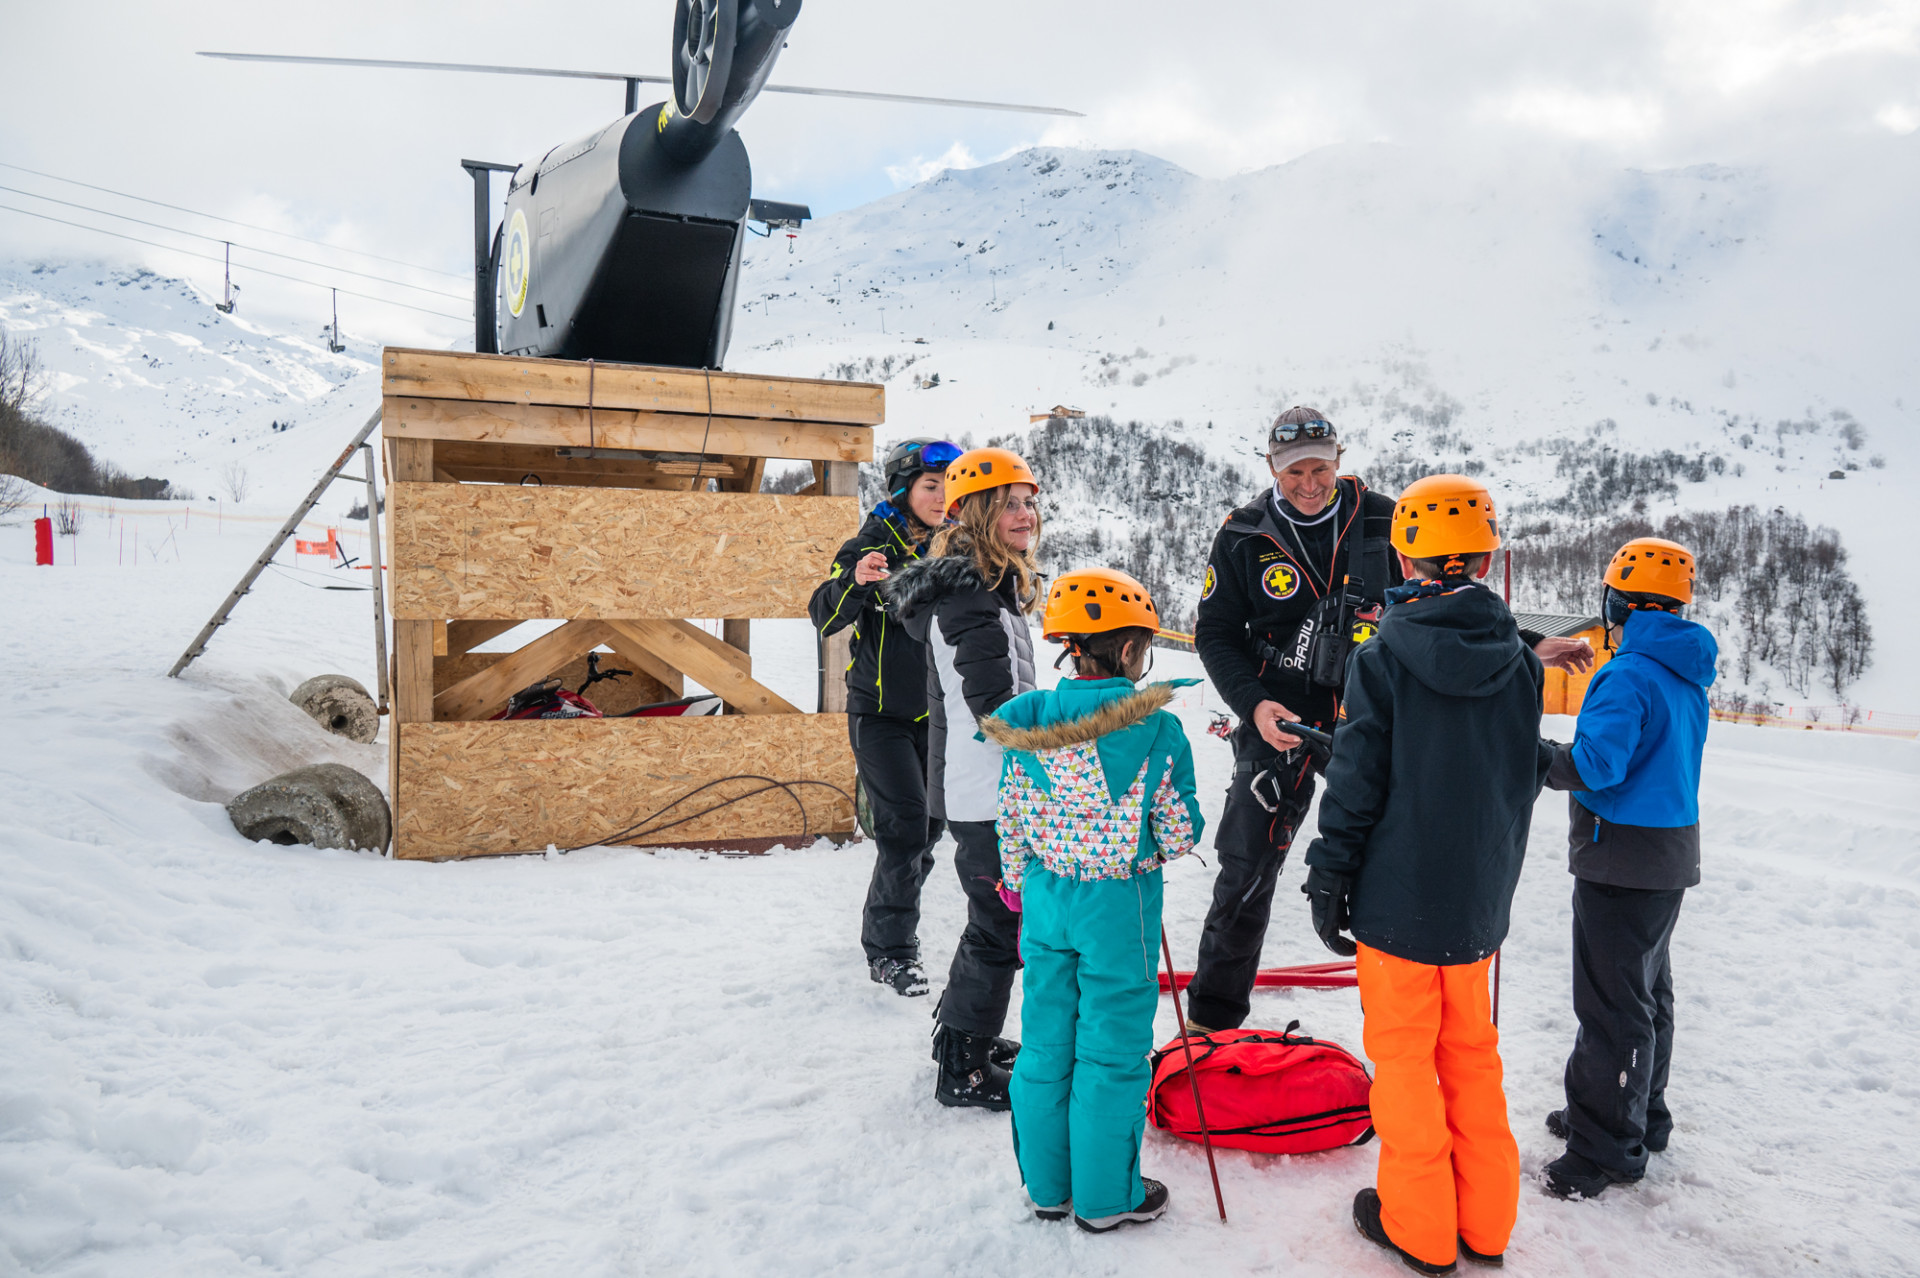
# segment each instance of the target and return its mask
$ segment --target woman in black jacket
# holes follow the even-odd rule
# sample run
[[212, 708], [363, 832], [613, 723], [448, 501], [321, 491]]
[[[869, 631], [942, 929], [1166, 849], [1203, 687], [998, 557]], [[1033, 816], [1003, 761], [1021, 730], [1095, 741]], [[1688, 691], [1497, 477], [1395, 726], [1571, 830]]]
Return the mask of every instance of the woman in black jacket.
[[1041, 528], [1036, 481], [1023, 459], [1007, 450], [969, 450], [950, 467], [945, 480], [950, 522], [933, 540], [928, 556], [905, 565], [884, 587], [890, 606], [908, 633], [926, 645], [929, 734], [928, 801], [932, 817], [946, 820], [956, 839], [955, 865], [968, 901], [968, 917], [936, 1015], [935, 1058], [940, 1065], [935, 1097], [943, 1104], [1008, 1109], [1009, 1066], [1017, 1046], [996, 1038], [1003, 1027], [1018, 958], [1018, 918], [997, 895], [1000, 867], [995, 826], [1001, 749], [978, 735], [978, 722], [1016, 695], [1036, 687], [1032, 640], [1026, 615], [1042, 601], [1034, 550]]
[[928, 745], [926, 658], [923, 646], [891, 619], [879, 586], [898, 567], [916, 559], [946, 515], [945, 470], [962, 452], [946, 440], [911, 439], [895, 444], [884, 460], [884, 478], [889, 498], [876, 506], [855, 537], [844, 543], [809, 604], [810, 616], [822, 638], [852, 626], [852, 659], [845, 673], [848, 695], [848, 728], [878, 853], [863, 912], [861, 939], [872, 979], [909, 998], [927, 994], [929, 986], [919, 956], [920, 895], [943, 826], [928, 816], [926, 789]]

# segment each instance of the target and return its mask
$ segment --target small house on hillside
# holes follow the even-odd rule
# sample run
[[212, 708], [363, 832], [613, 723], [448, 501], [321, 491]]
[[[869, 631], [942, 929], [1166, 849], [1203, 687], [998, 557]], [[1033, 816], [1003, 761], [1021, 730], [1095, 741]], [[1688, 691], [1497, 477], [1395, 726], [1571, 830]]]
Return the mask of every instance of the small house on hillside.
[[1086, 411], [1056, 403], [1050, 410], [1030, 414], [1030, 424], [1037, 424], [1053, 418], [1075, 419], [1087, 417]]
[[1585, 691], [1593, 676], [1610, 657], [1604, 643], [1604, 623], [1598, 616], [1556, 614], [1514, 613], [1520, 630], [1535, 632], [1545, 637], [1585, 637], [1595, 652], [1596, 664], [1586, 675], [1550, 668], [1546, 671], [1543, 692], [1544, 713], [1577, 715], [1580, 711]]

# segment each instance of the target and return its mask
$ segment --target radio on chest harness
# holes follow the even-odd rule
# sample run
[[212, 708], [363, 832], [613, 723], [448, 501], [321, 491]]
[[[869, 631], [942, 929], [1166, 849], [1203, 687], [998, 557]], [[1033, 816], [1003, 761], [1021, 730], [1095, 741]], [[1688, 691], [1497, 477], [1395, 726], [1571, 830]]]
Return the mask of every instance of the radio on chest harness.
[[[1315, 596], [1315, 602], [1291, 634], [1252, 634], [1253, 651], [1264, 661], [1315, 686], [1337, 689], [1343, 687], [1347, 660], [1354, 646], [1371, 638], [1377, 630], [1382, 600], [1387, 584], [1388, 536], [1366, 537], [1363, 513], [1365, 486], [1354, 476], [1341, 476], [1338, 491], [1350, 507], [1335, 528], [1325, 570], [1316, 572], [1303, 534], [1284, 517], [1273, 521], [1273, 532], [1262, 530]], [[1356, 520], [1361, 522], [1359, 573], [1345, 572], [1336, 588], [1332, 579]]]

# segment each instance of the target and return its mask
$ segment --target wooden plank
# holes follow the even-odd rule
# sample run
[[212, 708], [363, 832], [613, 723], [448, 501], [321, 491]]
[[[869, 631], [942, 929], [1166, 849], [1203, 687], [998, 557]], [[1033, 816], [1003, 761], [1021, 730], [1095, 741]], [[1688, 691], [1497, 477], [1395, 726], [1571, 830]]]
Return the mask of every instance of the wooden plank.
[[[815, 834], [852, 831], [851, 793], [854, 767], [844, 716], [474, 722], [400, 725], [397, 751], [401, 793], [410, 797], [396, 811], [395, 856], [410, 859], [444, 859], [573, 847], [617, 837], [623, 845], [681, 845], [706, 841], [789, 836], [796, 844]], [[710, 782], [744, 773], [761, 774], [795, 784], [792, 791], [768, 790], [667, 829], [619, 836], [619, 831]], [[764, 782], [722, 781], [654, 824], [693, 816], [731, 797], [764, 787]]]
[[396, 619], [393, 626], [394, 662], [392, 717], [395, 722], [431, 722], [433, 718], [433, 622], [429, 620]]
[[531, 482], [539, 486], [583, 488], [622, 488], [664, 491], [688, 491], [694, 487], [693, 479], [685, 476], [654, 473], [643, 476], [612, 474], [590, 470], [563, 474], [532, 472], [520, 467], [495, 468], [478, 466], [436, 467], [456, 482], [519, 486]]
[[[727, 647], [751, 658], [751, 621], [746, 619], [727, 619], [722, 621], [722, 642]], [[736, 713], [730, 706], [727, 712]]]
[[388, 347], [383, 353], [384, 395], [585, 407], [591, 395], [596, 408], [829, 422], [872, 427], [885, 421], [883, 385], [626, 364], [596, 364], [591, 371], [585, 362]]
[[[602, 712], [610, 715], [623, 713], [638, 706], [677, 698], [682, 695], [677, 686], [670, 689], [616, 652], [599, 654], [601, 670], [621, 668], [633, 671], [631, 675], [594, 684], [584, 695]], [[510, 654], [500, 653], [468, 653], [436, 660], [434, 669], [435, 691], [441, 691], [497, 663]], [[583, 655], [549, 672], [549, 677], [559, 678], [568, 689], [578, 690], [588, 677], [587, 658]]]
[[[846, 671], [851, 662], [852, 628], [848, 627], [819, 641], [819, 672], [818, 709], [823, 713], [845, 714], [849, 705], [846, 684]], [[815, 461], [816, 483], [827, 499], [858, 496], [858, 466], [848, 462], [821, 462]]]
[[610, 620], [604, 623], [611, 631], [650, 651], [748, 715], [780, 714], [797, 715], [799, 710], [741, 670], [738, 665], [713, 651], [704, 640], [720, 643], [683, 621], [630, 620]]
[[512, 694], [541, 679], [598, 645], [606, 634], [601, 622], [572, 621], [537, 639], [473, 675], [439, 692], [432, 700], [434, 719], [448, 721], [481, 719], [504, 708]]
[[735, 467], [735, 476], [721, 485], [723, 491], [756, 493], [761, 490], [768, 459], [761, 457], [733, 457], [728, 459]]
[[432, 649], [434, 657], [445, 657], [449, 655], [449, 639], [448, 635], [449, 623], [444, 621], [435, 621], [431, 623], [433, 627], [433, 642]]
[[389, 434], [394, 461], [392, 482], [434, 482], [434, 441], [430, 439], [412, 438], [399, 438]]
[[874, 431], [869, 426], [827, 422], [745, 419], [599, 408], [590, 417], [586, 408], [395, 397], [383, 401], [383, 429], [389, 437], [525, 444], [552, 447], [596, 447], [714, 453], [812, 460], [872, 461]]
[[859, 525], [855, 499], [798, 499], [773, 494], [677, 493], [632, 490], [395, 483], [391, 488], [393, 586], [391, 607], [396, 617], [428, 619], [679, 617], [799, 617], [831, 556]]
[[514, 628], [522, 622], [515, 620], [489, 620], [485, 621], [454, 621], [447, 624], [447, 656], [456, 656], [470, 651], [474, 648]]

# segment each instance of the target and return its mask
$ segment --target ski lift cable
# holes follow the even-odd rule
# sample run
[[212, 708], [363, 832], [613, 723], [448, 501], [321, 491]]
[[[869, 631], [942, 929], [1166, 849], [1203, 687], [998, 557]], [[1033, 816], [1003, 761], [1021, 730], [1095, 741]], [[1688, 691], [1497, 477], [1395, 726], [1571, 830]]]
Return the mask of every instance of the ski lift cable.
[[338, 252], [384, 262], [447, 278], [465, 281], [467, 276], [351, 248], [257, 224], [248, 223], [168, 203], [6, 162], [0, 160], [0, 167], [150, 205], [210, 220], [316, 245]]
[[[103, 228], [95, 227], [31, 210], [0, 203], [0, 209], [120, 239], [211, 262], [223, 262], [222, 257], [177, 247]], [[406, 309], [471, 324], [472, 314], [456, 315], [348, 289], [339, 289], [349, 295], [384, 305]], [[254, 273], [321, 289], [327, 289], [333, 286], [259, 267], [249, 267]]]
[[454, 300], [466, 300], [467, 294], [451, 292], [403, 282], [323, 262], [316, 261], [230, 240], [223, 237], [191, 231], [1, 184], [0, 190], [58, 205], [214, 243], [221, 243], [266, 256], [358, 277]]

